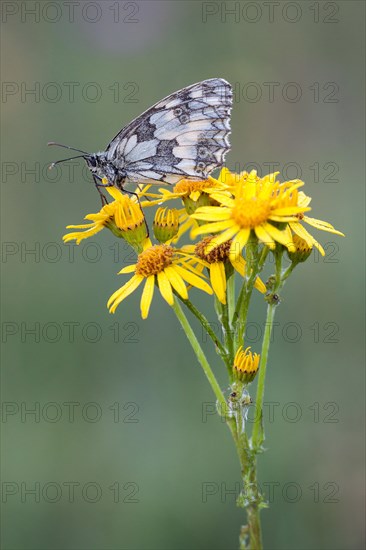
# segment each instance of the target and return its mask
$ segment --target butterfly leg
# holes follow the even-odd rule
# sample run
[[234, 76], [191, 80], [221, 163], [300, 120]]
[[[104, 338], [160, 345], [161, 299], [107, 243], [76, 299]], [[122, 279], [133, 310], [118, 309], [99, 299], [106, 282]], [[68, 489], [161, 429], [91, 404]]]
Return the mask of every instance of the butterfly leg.
[[101, 188], [104, 188], [109, 186], [99, 182], [102, 180], [97, 176], [93, 174], [93, 179], [97, 190], [100, 196], [102, 204], [102, 206], [104, 206], [109, 203], [108, 202], [108, 201], [104, 194], [102, 193]]
[[[143, 191], [143, 187], [145, 187], [141, 184], [139, 184], [138, 183], [137, 188], [141, 193]], [[147, 196], [145, 194], [144, 199], [150, 202], [152, 200]]]

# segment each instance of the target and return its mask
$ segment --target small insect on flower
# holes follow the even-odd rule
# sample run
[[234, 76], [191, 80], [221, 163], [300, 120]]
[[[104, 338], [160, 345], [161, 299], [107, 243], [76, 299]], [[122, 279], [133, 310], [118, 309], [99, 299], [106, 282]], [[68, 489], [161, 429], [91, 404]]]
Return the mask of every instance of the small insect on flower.
[[109, 186], [114, 186], [127, 193], [124, 187], [126, 182], [140, 184], [161, 183], [174, 184], [182, 179], [205, 180], [212, 170], [223, 165], [225, 156], [230, 147], [228, 137], [230, 130], [230, 114], [232, 106], [232, 88], [228, 82], [220, 78], [212, 78], [184, 88], [166, 97], [135, 119], [115, 136], [103, 152], [91, 153], [53, 142], [48, 145], [56, 145], [80, 152], [78, 156], [54, 162], [50, 168], [59, 163], [76, 158], [84, 158], [93, 176], [95, 183], [104, 204], [106, 200], [101, 191], [104, 186], [101, 179], [106, 178]]

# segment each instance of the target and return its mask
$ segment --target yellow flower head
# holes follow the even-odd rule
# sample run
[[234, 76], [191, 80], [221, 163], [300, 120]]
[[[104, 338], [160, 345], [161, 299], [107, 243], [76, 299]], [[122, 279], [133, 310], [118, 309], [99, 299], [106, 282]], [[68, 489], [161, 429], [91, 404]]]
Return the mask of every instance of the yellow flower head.
[[242, 346], [240, 346], [236, 353], [234, 361], [233, 370], [235, 378], [245, 383], [251, 382], [254, 378], [259, 369], [260, 355], [256, 353], [253, 354], [250, 350], [250, 347], [247, 347], [244, 351]]
[[[206, 223], [193, 230], [194, 235], [213, 233], [218, 233], [208, 246], [206, 252], [226, 241], [232, 239], [230, 252], [238, 256], [253, 232], [259, 241], [263, 243], [273, 250], [278, 242], [292, 251], [296, 251], [289, 226], [294, 232], [299, 234], [298, 226], [300, 217], [309, 222], [304, 213], [310, 209], [307, 201], [303, 199], [305, 195], [298, 192], [298, 188], [305, 184], [299, 180], [294, 180], [281, 183], [276, 179], [278, 172], [260, 178], [254, 170], [248, 174], [244, 172], [240, 175], [239, 180], [231, 186], [232, 195], [228, 197], [227, 192], [213, 192], [210, 197], [218, 202], [221, 206], [207, 206], [199, 208], [191, 217]], [[336, 231], [329, 224], [323, 223], [323, 229]], [[280, 224], [286, 224], [283, 230]]]
[[307, 241], [303, 239], [296, 234], [293, 235], [293, 240], [296, 250], [292, 252], [287, 251], [288, 256], [292, 262], [301, 263], [307, 260], [311, 253], [313, 249], [313, 244], [309, 245]]
[[162, 296], [169, 305], [173, 305], [174, 299], [173, 290], [177, 292], [183, 299], [188, 299], [188, 294], [186, 284], [187, 283], [200, 289], [209, 294], [212, 294], [212, 290], [208, 284], [204, 281], [201, 272], [194, 268], [192, 264], [193, 258], [188, 254], [165, 244], [154, 245], [148, 240], [145, 245], [145, 249], [139, 255], [136, 264], [128, 266], [122, 269], [119, 273], [134, 273], [131, 279], [111, 296], [107, 304], [111, 313], [114, 313], [119, 304], [136, 289], [143, 282], [145, 282], [140, 304], [141, 308], [141, 314], [143, 319], [147, 318], [152, 300], [155, 286], [156, 282]]
[[131, 199], [114, 187], [106, 187], [107, 192], [116, 200], [103, 206], [99, 212], [94, 214], [88, 214], [85, 218], [93, 223], [67, 226], [68, 229], [80, 229], [84, 230], [66, 234], [63, 238], [64, 242], [68, 242], [75, 239], [78, 245], [83, 240], [96, 234], [106, 227], [112, 231], [117, 237], [122, 237], [137, 249], [142, 249], [142, 244], [147, 237], [147, 232], [144, 215], [139, 204], [135, 200]]
[[153, 224], [154, 235], [159, 242], [164, 243], [171, 241], [178, 234], [179, 228], [179, 211], [176, 209], [168, 209], [159, 207], [156, 212]]
[[[325, 255], [325, 251], [318, 241], [308, 232], [302, 224], [304, 222], [317, 229], [341, 236], [345, 235], [333, 227], [330, 223], [306, 216], [303, 212], [297, 213], [296, 220], [291, 220], [288, 224], [293, 233], [306, 242], [309, 248], [316, 247], [323, 256]], [[307, 196], [301, 190], [298, 194], [298, 204], [303, 207], [308, 207], [311, 201], [311, 198]], [[296, 245], [295, 238], [294, 236], [294, 241], [297, 249], [298, 245]]]
[[[243, 277], [245, 276], [245, 262], [244, 258], [230, 253], [231, 241], [227, 241], [212, 249], [207, 254], [206, 250], [213, 237], [210, 236], [205, 238], [194, 246], [183, 248], [191, 251], [204, 262], [210, 273], [210, 279], [213, 290], [221, 303], [226, 304], [226, 289], [227, 285], [226, 270], [226, 265], [230, 263], [239, 274]], [[259, 277], [255, 280], [255, 287], [262, 293], [266, 293], [266, 287]]]
[[170, 200], [181, 199], [183, 202], [188, 213], [191, 214], [200, 206], [215, 204], [215, 202], [210, 200], [211, 193], [225, 190], [227, 186], [215, 179], [209, 176], [208, 179], [196, 181], [188, 179], [182, 179], [174, 186], [173, 191], [168, 190], [163, 188], [159, 189], [160, 195], [151, 195], [151, 197], [155, 199], [141, 203], [144, 207], [151, 206]]

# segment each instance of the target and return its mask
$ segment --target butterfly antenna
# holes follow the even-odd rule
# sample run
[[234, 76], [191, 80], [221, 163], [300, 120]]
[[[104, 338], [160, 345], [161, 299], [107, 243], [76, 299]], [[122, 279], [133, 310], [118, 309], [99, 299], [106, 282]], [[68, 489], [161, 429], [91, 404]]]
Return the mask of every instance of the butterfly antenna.
[[57, 146], [65, 148], [76, 151], [82, 153], [86, 155], [90, 154], [86, 152], [76, 148], [62, 144], [61, 144], [54, 142], [48, 142], [47, 146]]
[[50, 170], [56, 165], [60, 163], [78, 158], [84, 157], [86, 155], [90, 155], [86, 152], [76, 148], [62, 144], [61, 144], [54, 142], [48, 142], [47, 146], [57, 146], [82, 153], [84, 153], [83, 154], [54, 162], [49, 166], [49, 170]]
[[77, 155], [79, 156], [75, 156], [68, 158], [59, 160], [52, 163], [50, 165], [48, 169], [50, 170], [54, 168], [54, 166], [60, 163], [75, 159], [79, 158], [83, 158], [86, 156], [84, 155]]

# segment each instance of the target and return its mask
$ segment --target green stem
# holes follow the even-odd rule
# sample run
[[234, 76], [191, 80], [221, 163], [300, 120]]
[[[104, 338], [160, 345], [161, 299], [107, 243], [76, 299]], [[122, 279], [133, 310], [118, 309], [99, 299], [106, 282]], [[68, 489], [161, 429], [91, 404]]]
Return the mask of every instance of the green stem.
[[231, 331], [229, 323], [228, 310], [227, 304], [222, 304], [215, 294], [214, 300], [215, 306], [215, 310], [219, 321], [221, 325], [221, 329], [224, 337], [225, 348], [227, 351], [227, 360], [226, 365], [231, 383], [232, 380], [233, 372], [232, 373], [233, 355], [233, 343]]
[[[252, 434], [252, 444], [254, 449], [258, 452], [264, 440], [263, 411], [263, 406], [265, 379], [269, 348], [270, 344], [275, 312], [278, 301], [269, 299], [267, 310], [267, 314], [265, 326], [265, 330], [262, 344], [261, 357], [259, 368], [256, 400], [255, 417]], [[276, 270], [275, 281], [272, 291], [272, 297], [281, 288], [282, 284], [281, 274], [282, 266], [283, 247], [277, 248], [274, 253]]]
[[247, 411], [250, 401], [250, 397], [245, 385], [238, 381], [232, 385], [233, 393], [239, 396], [234, 403], [236, 430], [236, 438], [235, 442], [240, 462], [242, 482], [242, 491], [237, 500], [237, 505], [244, 508], [247, 514], [247, 525], [242, 527], [239, 538], [240, 546], [240, 550], [262, 550], [262, 541], [260, 519], [259, 514], [260, 510], [263, 505], [263, 499], [259, 489], [257, 481], [256, 458], [256, 452], [252, 449], [245, 430], [245, 426]]
[[284, 283], [298, 264], [298, 262], [292, 262], [290, 266], [285, 270], [281, 278], [281, 287], [282, 287]]
[[235, 309], [235, 273], [234, 269], [231, 264], [227, 266], [227, 293], [228, 311], [230, 326], [231, 330], [233, 330], [233, 324], [232, 326], [233, 317]]
[[259, 451], [264, 439], [263, 414], [262, 410], [263, 406], [264, 393], [266, 370], [270, 343], [276, 306], [275, 304], [269, 304], [267, 308], [267, 313], [264, 336], [262, 346], [261, 357], [258, 375], [258, 380], [256, 400], [255, 411], [255, 419], [253, 427], [252, 436], [253, 447]]
[[259, 272], [262, 270], [264, 263], [268, 255], [270, 249], [266, 246], [264, 246], [261, 252], [258, 264]]
[[179, 303], [176, 296], [174, 298], [173, 309], [195, 353], [198, 360], [202, 367], [205, 374], [216, 397], [219, 411], [219, 414], [225, 417], [228, 426], [230, 430], [235, 443], [237, 446], [237, 436], [235, 422], [234, 418], [229, 418], [227, 412], [228, 410], [227, 403], [219, 385], [203, 351]]
[[[275, 297], [276, 292], [280, 289], [283, 283], [281, 276], [283, 249], [279, 248], [275, 251], [276, 269], [276, 274], [274, 283], [268, 298], [267, 315], [261, 353], [261, 360], [259, 369], [255, 413], [255, 417], [249, 449], [245, 443], [241, 459], [244, 491], [247, 487], [247, 494], [243, 504], [246, 509], [247, 515], [248, 525], [242, 528], [239, 539], [241, 550], [262, 550], [262, 539], [260, 517], [260, 510], [265, 505], [257, 481], [257, 454], [261, 452], [264, 439], [263, 412], [263, 406], [266, 370], [273, 326], [275, 311], [278, 301]], [[268, 253], [268, 249], [262, 252], [261, 257], [257, 265], [258, 272], [260, 271]]]
[[226, 411], [227, 407], [226, 401], [224, 396], [213, 372], [199, 343], [187, 319], [182, 310], [176, 297], [174, 299], [173, 309], [195, 353], [198, 360], [201, 365], [215, 395], [222, 411]]
[[193, 314], [198, 320], [203, 328], [210, 337], [217, 348], [218, 352], [228, 368], [231, 367], [230, 359], [226, 350], [213, 330], [209, 322], [205, 316], [193, 305], [189, 299], [184, 299], [179, 295], [174, 292], [175, 296], [179, 298], [181, 302], [185, 304], [186, 306]]
[[235, 337], [236, 349], [243, 344], [244, 334], [245, 334], [246, 324], [250, 301], [253, 291], [255, 278], [250, 278], [247, 283], [244, 282], [241, 294], [240, 296], [241, 302], [238, 306], [238, 324]]
[[257, 241], [252, 241], [249, 246], [247, 244], [247, 265], [246, 270], [249, 276], [244, 281], [239, 296], [233, 318], [234, 323], [238, 322], [235, 333], [235, 350], [244, 343], [243, 342], [249, 306], [256, 278], [262, 269], [269, 250], [268, 247], [264, 247], [259, 255]]

